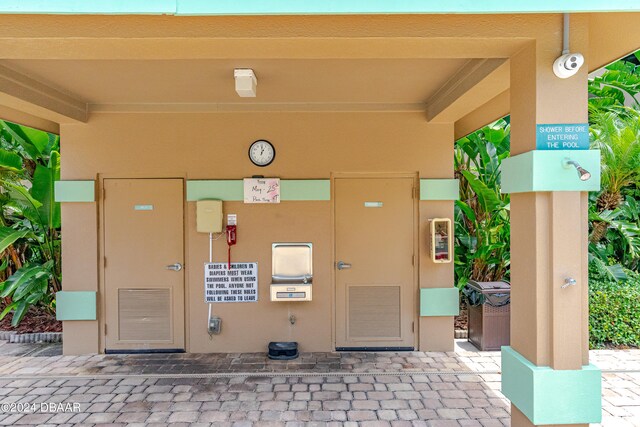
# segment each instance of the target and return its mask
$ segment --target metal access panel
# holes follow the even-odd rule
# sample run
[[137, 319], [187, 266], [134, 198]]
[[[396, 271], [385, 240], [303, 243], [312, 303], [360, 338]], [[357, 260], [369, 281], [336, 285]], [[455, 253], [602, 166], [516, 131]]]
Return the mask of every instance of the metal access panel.
[[310, 301], [312, 297], [313, 269], [312, 243], [272, 243], [272, 268], [271, 301]]

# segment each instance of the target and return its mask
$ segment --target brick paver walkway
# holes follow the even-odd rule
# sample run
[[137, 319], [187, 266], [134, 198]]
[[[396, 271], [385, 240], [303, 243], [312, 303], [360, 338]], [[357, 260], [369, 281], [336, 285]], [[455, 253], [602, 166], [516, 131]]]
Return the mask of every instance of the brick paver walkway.
[[[260, 354], [202, 355], [108, 355], [74, 357], [52, 356], [45, 351], [25, 356], [9, 355], [8, 344], [0, 345], [0, 425], [184, 425], [247, 426], [251, 425], [386, 426], [509, 426], [509, 405], [500, 392], [499, 352], [475, 352], [465, 343], [458, 342], [456, 353], [323, 353], [305, 354], [293, 362], [270, 361]], [[608, 372], [603, 373], [603, 426], [640, 426], [640, 351], [592, 351], [592, 362]]]

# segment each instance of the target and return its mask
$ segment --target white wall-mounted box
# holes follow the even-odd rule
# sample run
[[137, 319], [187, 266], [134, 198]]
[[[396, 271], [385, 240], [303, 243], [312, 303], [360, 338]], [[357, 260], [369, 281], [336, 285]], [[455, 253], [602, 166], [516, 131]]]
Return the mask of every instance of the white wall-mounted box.
[[196, 226], [197, 232], [208, 233], [222, 233], [222, 222], [223, 216], [222, 205], [222, 201], [218, 200], [200, 200], [196, 202], [197, 207], [196, 210]]

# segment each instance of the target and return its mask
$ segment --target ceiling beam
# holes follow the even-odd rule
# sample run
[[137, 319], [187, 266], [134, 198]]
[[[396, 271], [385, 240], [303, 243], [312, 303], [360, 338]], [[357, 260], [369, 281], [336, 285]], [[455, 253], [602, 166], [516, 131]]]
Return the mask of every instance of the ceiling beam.
[[16, 110], [0, 105], [0, 120], [7, 121], [26, 126], [47, 132], [59, 135], [60, 131], [59, 124]]
[[456, 122], [454, 127], [455, 131], [454, 135], [457, 140], [509, 114], [510, 110], [510, 91], [506, 90], [487, 102], [479, 108], [473, 111]]
[[479, 107], [487, 99], [486, 94], [501, 93], [509, 87], [509, 68], [507, 59], [494, 58], [484, 59], [471, 59], [440, 88], [427, 102], [427, 121], [444, 122], [453, 122]]
[[115, 37], [86, 37], [80, 38], [54, 37], [26, 37], [16, 38], [0, 36], [0, 58], [8, 60], [164, 60], [203, 59], [388, 59], [506, 58], [522, 49], [529, 40], [521, 38], [481, 38], [448, 37], [434, 38], [412, 37], [296, 37], [231, 38], [203, 37], [194, 38], [156, 37], [129, 38]]
[[601, 13], [589, 15], [589, 39], [588, 62], [589, 71], [593, 71], [608, 64], [637, 50], [640, 46], [640, 13], [617, 14]]
[[426, 106], [422, 103], [387, 103], [381, 102], [357, 103], [341, 102], [263, 102], [241, 103], [228, 102], [226, 103], [164, 103], [142, 104], [129, 103], [115, 104], [89, 104], [90, 114], [97, 113], [191, 113], [196, 112], [201, 113], [224, 112], [271, 112], [275, 111], [320, 112], [424, 112]]
[[5, 106], [28, 114], [37, 117], [57, 123], [73, 121], [86, 122], [88, 115], [87, 103], [77, 99], [34, 79], [0, 64], [0, 104]]

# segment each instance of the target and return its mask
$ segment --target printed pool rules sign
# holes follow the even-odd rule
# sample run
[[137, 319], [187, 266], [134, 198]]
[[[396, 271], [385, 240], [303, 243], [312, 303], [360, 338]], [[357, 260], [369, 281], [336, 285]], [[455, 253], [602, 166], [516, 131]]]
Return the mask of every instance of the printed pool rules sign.
[[578, 124], [537, 124], [536, 147], [539, 150], [589, 150], [589, 127], [588, 123], [580, 123]]
[[204, 267], [205, 303], [212, 303], [241, 302], [258, 302], [258, 270], [257, 263], [232, 263], [229, 271], [227, 263], [205, 263]]

